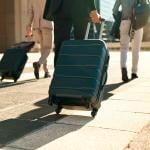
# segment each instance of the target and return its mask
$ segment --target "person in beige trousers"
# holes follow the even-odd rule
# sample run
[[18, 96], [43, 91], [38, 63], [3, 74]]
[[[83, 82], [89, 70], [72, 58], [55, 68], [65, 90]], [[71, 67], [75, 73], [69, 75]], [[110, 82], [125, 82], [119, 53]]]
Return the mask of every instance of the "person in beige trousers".
[[[131, 25], [132, 19], [133, 10], [138, 1], [139, 0], [116, 0], [116, 1], [113, 8], [113, 16], [116, 17], [118, 12], [120, 5], [122, 9], [122, 15], [120, 27], [120, 49], [121, 53], [120, 58], [120, 63], [122, 75], [122, 80], [123, 82], [127, 82], [129, 81], [127, 69], [127, 54], [129, 50], [130, 37], [129, 33]], [[138, 70], [139, 54], [141, 47], [143, 35], [143, 28], [141, 28], [137, 30], [136, 29], [133, 37], [132, 46], [132, 64], [131, 75], [131, 79], [135, 79], [138, 78], [137, 71], [138, 73]]]
[[39, 79], [39, 70], [41, 65], [43, 64], [43, 68], [45, 73], [44, 76], [45, 78], [50, 77], [50, 75], [48, 69], [47, 62], [47, 58], [49, 55], [51, 48], [52, 50], [53, 44], [53, 22], [43, 19], [43, 13], [45, 6], [46, 0], [28, 0], [27, 20], [26, 30], [27, 36], [32, 36], [32, 33], [35, 38], [35, 41], [38, 43], [40, 43], [41, 49], [40, 48], [41, 56], [38, 61], [33, 63], [34, 73], [36, 79]]

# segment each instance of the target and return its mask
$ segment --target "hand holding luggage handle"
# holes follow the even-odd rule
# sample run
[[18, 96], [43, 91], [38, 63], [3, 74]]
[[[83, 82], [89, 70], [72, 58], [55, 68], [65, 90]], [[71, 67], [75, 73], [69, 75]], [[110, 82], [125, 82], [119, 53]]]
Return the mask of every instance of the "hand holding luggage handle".
[[[88, 22], [86, 31], [85, 36], [85, 38], [83, 39], [87, 40], [88, 38], [88, 37], [90, 30], [91, 25], [93, 25], [93, 30], [95, 35], [97, 32], [96, 25], [94, 23]], [[104, 21], [106, 20], [102, 18], [101, 21], [102, 21], [101, 24], [99, 35], [99, 39], [102, 39], [102, 34], [104, 26]]]

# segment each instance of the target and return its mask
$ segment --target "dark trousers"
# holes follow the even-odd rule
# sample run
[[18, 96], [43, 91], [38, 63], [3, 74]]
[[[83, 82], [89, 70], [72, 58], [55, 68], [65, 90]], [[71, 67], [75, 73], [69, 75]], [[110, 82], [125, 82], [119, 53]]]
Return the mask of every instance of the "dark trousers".
[[76, 20], [72, 21], [72, 20], [68, 18], [69, 19], [62, 19], [58, 18], [60, 19], [55, 19], [54, 22], [54, 37], [55, 51], [54, 62], [54, 66], [56, 66], [56, 62], [59, 54], [60, 47], [63, 41], [71, 39], [70, 38], [70, 33], [73, 25], [74, 31], [74, 38], [77, 39], [84, 39], [85, 35], [88, 22], [88, 20]]

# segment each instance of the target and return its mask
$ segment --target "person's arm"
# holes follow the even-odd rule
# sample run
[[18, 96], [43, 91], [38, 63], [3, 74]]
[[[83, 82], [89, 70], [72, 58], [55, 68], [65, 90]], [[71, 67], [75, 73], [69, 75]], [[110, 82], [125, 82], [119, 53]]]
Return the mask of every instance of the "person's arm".
[[32, 36], [32, 24], [34, 17], [34, 13], [33, 9], [32, 0], [28, 0], [27, 13], [27, 18], [26, 31], [26, 36]]
[[101, 18], [99, 13], [98, 15], [98, 13], [95, 6], [94, 0], [88, 0], [88, 4], [90, 8], [90, 14], [89, 14], [91, 19], [93, 23], [100, 23], [101, 21], [100, 20]]
[[90, 8], [91, 12], [93, 10], [96, 10], [95, 4], [94, 0], [88, 0], [88, 4]]
[[112, 12], [113, 10], [113, 15], [115, 19], [115, 16], [117, 16], [118, 11], [121, 4], [121, 1], [120, 0], [116, 0], [116, 2], [115, 2]]
[[46, 0], [45, 5], [44, 11], [43, 14], [43, 18], [49, 21], [51, 20], [51, 12], [52, 10], [51, 9], [52, 5], [51, 7], [52, 0]]

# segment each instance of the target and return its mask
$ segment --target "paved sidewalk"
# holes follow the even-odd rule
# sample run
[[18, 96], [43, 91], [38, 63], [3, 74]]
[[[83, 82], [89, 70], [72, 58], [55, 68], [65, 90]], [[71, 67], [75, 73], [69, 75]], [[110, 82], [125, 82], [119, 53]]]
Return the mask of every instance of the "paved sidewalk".
[[[98, 112], [97, 116], [93, 119], [90, 115], [90, 111], [63, 109], [60, 115], [55, 115], [54, 108], [50, 108], [47, 104], [48, 90], [50, 82], [50, 79], [41, 79], [38, 81], [34, 79], [33, 73], [31, 68], [33, 60], [37, 60], [38, 54], [29, 53], [29, 60], [24, 72], [17, 84], [14, 84], [6, 80], [0, 84], [0, 148], [8, 150], [29, 150], [33, 149], [46, 150], [99, 150], [123, 150], [127, 147], [131, 140], [136, 139], [138, 134], [150, 121], [150, 68], [149, 70], [150, 62], [150, 52], [141, 52], [139, 67], [139, 78], [128, 83], [124, 84], [121, 82], [120, 65], [119, 61], [120, 57], [120, 52], [110, 52], [110, 63], [108, 73], [109, 74], [107, 84], [105, 88], [104, 100], [102, 102], [102, 106]], [[128, 65], [129, 75], [131, 74], [130, 70], [131, 66], [131, 53], [129, 53]], [[136, 150], [149, 150], [149, 145], [145, 146], [145, 149], [138, 148], [136, 144], [132, 147]], [[53, 60], [53, 54], [50, 57], [50, 63], [51, 73], [53, 72], [53, 68], [52, 64]], [[148, 126], [146, 132], [150, 132]], [[146, 143], [150, 143], [148, 138]]]

